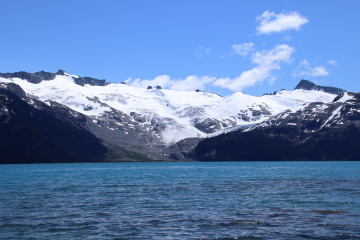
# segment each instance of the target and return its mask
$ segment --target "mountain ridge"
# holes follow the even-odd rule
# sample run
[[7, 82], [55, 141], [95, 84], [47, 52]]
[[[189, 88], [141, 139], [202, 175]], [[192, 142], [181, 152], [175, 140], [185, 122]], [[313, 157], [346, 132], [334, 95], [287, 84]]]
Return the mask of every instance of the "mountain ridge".
[[[30, 73], [23, 71], [11, 73], [0, 73], [0, 77], [3, 78], [19, 78], [27, 81], [31, 83], [37, 84], [43, 81], [49, 81], [54, 80], [57, 75], [62, 76], [66, 75], [70, 75], [64, 71], [60, 69], [55, 73], [41, 71], [33, 73]], [[75, 83], [83, 87], [86, 83], [87, 84], [94, 86], [104, 86], [107, 84], [105, 79], [101, 80], [95, 78], [87, 77], [80, 77], [76, 75], [71, 75], [72, 78], [73, 78]]]
[[299, 89], [307, 90], [311, 90], [322, 91], [338, 95], [344, 92], [346, 92], [346, 90], [340, 88], [325, 86], [321, 86], [307, 80], [302, 79], [299, 83], [294, 89], [295, 90], [301, 90]]
[[[273, 95], [265, 95], [261, 97], [255, 97], [239, 92], [223, 97], [200, 91], [175, 91], [157, 88], [153, 89], [142, 89], [122, 84], [107, 83], [103, 80], [84, 78], [60, 70], [53, 76], [45, 72], [34, 73], [37, 77], [48, 78], [53, 77], [53, 79], [31, 80], [19, 78], [17, 74], [0, 75], [0, 86], [14, 91], [31, 105], [37, 107], [35, 103], [42, 103], [49, 107], [48, 113], [53, 115], [64, 122], [77, 125], [99, 138], [107, 146], [111, 146], [108, 154], [112, 155], [115, 161], [133, 160], [127, 156], [136, 156], [141, 160], [173, 161], [200, 160], [199, 156], [194, 153], [197, 145], [209, 138], [242, 132], [251, 139], [267, 139], [277, 135], [276, 141], [280, 140], [287, 145], [297, 145], [305, 143], [319, 132], [329, 128], [346, 130], [340, 124], [355, 123], [356, 128], [359, 113], [357, 93], [351, 93], [341, 89], [330, 87], [323, 87], [302, 79], [293, 91], [282, 90]], [[321, 134], [313, 138], [321, 139]], [[83, 83], [75, 80], [84, 79]]]

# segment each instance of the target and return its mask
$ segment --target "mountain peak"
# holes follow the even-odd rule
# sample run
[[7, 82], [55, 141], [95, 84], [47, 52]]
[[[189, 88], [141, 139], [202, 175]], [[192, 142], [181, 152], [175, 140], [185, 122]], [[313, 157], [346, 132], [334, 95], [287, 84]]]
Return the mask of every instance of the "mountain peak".
[[65, 71], [60, 69], [59, 69], [57, 73], [56, 71], [56, 75], [65, 75]]
[[311, 90], [322, 91], [333, 94], [337, 94], [338, 95], [342, 93], [342, 92], [346, 92], [346, 90], [334, 87], [322, 86], [316, 84], [310, 81], [302, 79], [299, 83], [295, 88], [294, 90], [300, 89], [305, 90]]

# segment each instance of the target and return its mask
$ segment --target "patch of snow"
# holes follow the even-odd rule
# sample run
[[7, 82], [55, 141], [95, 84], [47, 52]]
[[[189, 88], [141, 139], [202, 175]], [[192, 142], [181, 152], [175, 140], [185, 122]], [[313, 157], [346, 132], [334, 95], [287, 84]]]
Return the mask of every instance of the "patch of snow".
[[320, 128], [319, 130], [323, 128], [327, 123], [335, 117], [335, 114], [336, 116], [339, 112], [340, 114], [340, 111], [343, 106], [338, 107], [334, 112], [333, 110], [333, 113], [327, 120]]
[[353, 96], [351, 96], [346, 92], [344, 92], [344, 95], [336, 102], [345, 102], [349, 100], [353, 99]]

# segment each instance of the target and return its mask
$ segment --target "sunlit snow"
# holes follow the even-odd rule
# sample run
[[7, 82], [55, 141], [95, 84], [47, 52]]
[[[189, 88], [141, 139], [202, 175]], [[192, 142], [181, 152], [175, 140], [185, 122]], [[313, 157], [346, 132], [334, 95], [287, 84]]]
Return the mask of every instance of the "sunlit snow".
[[[161, 134], [163, 143], [172, 143], [190, 137], [200, 137], [213, 136], [225, 132], [237, 129], [243, 126], [253, 125], [261, 122], [272, 116], [288, 110], [294, 112], [306, 106], [311, 102], [331, 102], [337, 95], [316, 91], [299, 90], [291, 91], [282, 90], [275, 95], [265, 95], [261, 97], [250, 96], [239, 91], [224, 98], [212, 93], [189, 91], [179, 91], [160, 89], [146, 89], [134, 87], [124, 84], [116, 84], [112, 83], [105, 86], [93, 86], [89, 85], [81, 86], [74, 83], [74, 79], [77, 75], [66, 74], [63, 76], [57, 75], [54, 80], [44, 81], [38, 84], [33, 84], [18, 78], [8, 79], [0, 78], [1, 82], [13, 82], [19, 85], [29, 94], [37, 96], [42, 101], [50, 100], [55, 101], [83, 114], [97, 117], [112, 109], [100, 104], [104, 103], [111, 107], [129, 115], [133, 112], [139, 113], [147, 119], [147, 124], [155, 115], [166, 126]], [[205, 134], [194, 127], [194, 121], [200, 122], [206, 119], [216, 119], [223, 122], [235, 122], [235, 125], [226, 126], [212, 134]], [[262, 114], [254, 116], [254, 111], [260, 111], [265, 109], [270, 115]], [[239, 115], [245, 114], [249, 119], [244, 121]], [[341, 100], [346, 100], [345, 94]]]

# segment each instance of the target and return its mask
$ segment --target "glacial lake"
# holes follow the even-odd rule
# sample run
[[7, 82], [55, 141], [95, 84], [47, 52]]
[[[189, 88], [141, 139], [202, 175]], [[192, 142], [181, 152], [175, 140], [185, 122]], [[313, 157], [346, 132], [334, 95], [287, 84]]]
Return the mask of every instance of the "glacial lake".
[[0, 239], [240, 239], [360, 239], [360, 162], [216, 162], [208, 163], [189, 162], [185, 163], [98, 163], [64, 164], [0, 165]]

